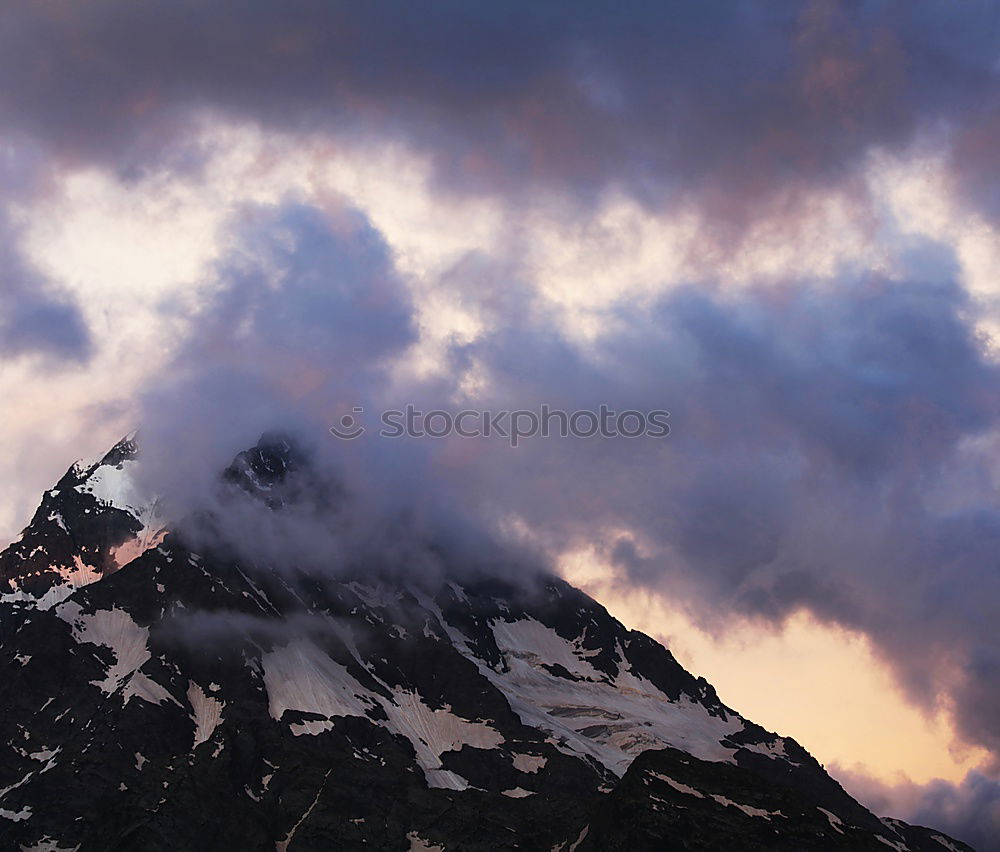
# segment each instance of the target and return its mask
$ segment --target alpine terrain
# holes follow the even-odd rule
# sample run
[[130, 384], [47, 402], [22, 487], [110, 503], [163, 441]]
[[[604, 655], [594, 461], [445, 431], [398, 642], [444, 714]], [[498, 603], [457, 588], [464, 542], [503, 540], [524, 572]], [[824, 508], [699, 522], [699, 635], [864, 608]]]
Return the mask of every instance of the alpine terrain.
[[[723, 704], [710, 683], [687, 672], [662, 645], [614, 620], [601, 605], [557, 577], [520, 571], [408, 573], [400, 566], [358, 566], [322, 573], [233, 556], [166, 522], [135, 482], [140, 456], [132, 435], [95, 463], [76, 463], [44, 497], [31, 523], [0, 558], [0, 849], [96, 852], [382, 850], [876, 850], [966, 850], [970, 847], [932, 830], [877, 817], [856, 801], [794, 740], [768, 732]], [[292, 482], [307, 487], [309, 462], [286, 439], [267, 435], [220, 476], [220, 489], [231, 501], [255, 501], [271, 512], [282, 512]]]

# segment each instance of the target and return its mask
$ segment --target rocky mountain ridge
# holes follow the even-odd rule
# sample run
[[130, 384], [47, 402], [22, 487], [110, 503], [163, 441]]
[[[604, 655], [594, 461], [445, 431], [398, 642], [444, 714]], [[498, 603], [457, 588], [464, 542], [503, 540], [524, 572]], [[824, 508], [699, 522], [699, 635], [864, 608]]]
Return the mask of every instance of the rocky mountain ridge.
[[[139, 451], [131, 435], [98, 462], [74, 466], [44, 498], [25, 534], [0, 555], [0, 754], [0, 850], [256, 850], [302, 852], [321, 849], [478, 850], [732, 849], [967, 850], [967, 846], [933, 831], [878, 818], [850, 797], [796, 741], [767, 732], [724, 705], [708, 682], [687, 672], [662, 645], [614, 620], [597, 602], [553, 575], [454, 573], [431, 578], [364, 570], [303, 572], [290, 565], [252, 564], [227, 552], [197, 547], [180, 531], [162, 527], [155, 501], [141, 496], [131, 475]], [[308, 466], [287, 440], [267, 435], [223, 473], [226, 488], [277, 511], [283, 502], [281, 485]]]

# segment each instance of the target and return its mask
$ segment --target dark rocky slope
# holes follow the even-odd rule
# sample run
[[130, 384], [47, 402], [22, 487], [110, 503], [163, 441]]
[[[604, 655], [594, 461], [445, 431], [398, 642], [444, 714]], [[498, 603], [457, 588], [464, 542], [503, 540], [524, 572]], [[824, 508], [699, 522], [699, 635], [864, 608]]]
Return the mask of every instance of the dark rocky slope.
[[[75, 466], [44, 499], [25, 535], [0, 556], [0, 708], [0, 850], [262, 850], [284, 852], [337, 849], [554, 850], [616, 849], [935, 850], [969, 849], [932, 831], [878, 818], [852, 799], [795, 740], [768, 733], [722, 704], [711, 685], [687, 672], [656, 641], [622, 626], [592, 599], [555, 577], [539, 575], [514, 581], [457, 571], [429, 579], [356, 567], [326, 574], [247, 562], [192, 544], [176, 532], [161, 539], [152, 502], [138, 497], [130, 478], [136, 447], [126, 440], [96, 465]], [[306, 465], [287, 443], [273, 437], [239, 457], [223, 477], [231, 490], [280, 512], [292, 482], [311, 483]]]

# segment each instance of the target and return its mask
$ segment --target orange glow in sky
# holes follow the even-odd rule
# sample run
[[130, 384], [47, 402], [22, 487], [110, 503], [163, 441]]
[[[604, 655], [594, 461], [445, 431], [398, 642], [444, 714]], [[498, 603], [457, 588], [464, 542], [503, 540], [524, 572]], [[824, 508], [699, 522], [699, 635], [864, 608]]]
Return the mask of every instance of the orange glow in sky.
[[907, 780], [920, 784], [939, 777], [956, 783], [987, 758], [986, 751], [959, 743], [947, 714], [930, 715], [906, 700], [888, 667], [875, 656], [865, 636], [819, 622], [802, 610], [789, 619], [780, 631], [745, 622], [718, 636], [710, 634], [662, 596], [615, 582], [614, 573], [586, 550], [565, 555], [559, 564], [563, 577], [596, 598], [627, 627], [642, 631], [665, 644], [685, 668], [713, 683], [724, 703], [770, 730], [795, 739], [836, 775], [837, 765], [891, 783]]

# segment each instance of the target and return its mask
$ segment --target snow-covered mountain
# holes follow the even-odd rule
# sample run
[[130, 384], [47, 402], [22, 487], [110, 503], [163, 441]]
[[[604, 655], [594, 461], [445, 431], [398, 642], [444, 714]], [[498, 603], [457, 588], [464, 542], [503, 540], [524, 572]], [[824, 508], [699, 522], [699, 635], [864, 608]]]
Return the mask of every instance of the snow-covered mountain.
[[[970, 848], [931, 830], [876, 817], [849, 796], [796, 741], [767, 732], [723, 704], [709, 683], [690, 674], [657, 642], [616, 622], [598, 603], [554, 576], [517, 574], [515, 579], [459, 571], [433, 579], [400, 572], [296, 573], [291, 566], [261, 566], [189, 544], [179, 532], [162, 529], [155, 502], [135, 488], [136, 443], [128, 437], [98, 462], [74, 465], [50, 492], [21, 538], [0, 555], [0, 850], [262, 850], [284, 852], [337, 849], [546, 850], [962, 850]], [[271, 506], [277, 486], [300, 473], [301, 461], [287, 441], [267, 437], [224, 472], [227, 485]]]
[[0, 554], [0, 603], [23, 601], [38, 609], [46, 610], [64, 600], [76, 589], [95, 581], [125, 565], [159, 542], [164, 530], [158, 516], [156, 499], [138, 494], [132, 469], [137, 465], [135, 437], [133, 433], [123, 439], [100, 460], [75, 462], [53, 489], [46, 491], [32, 521], [17, 540]]

